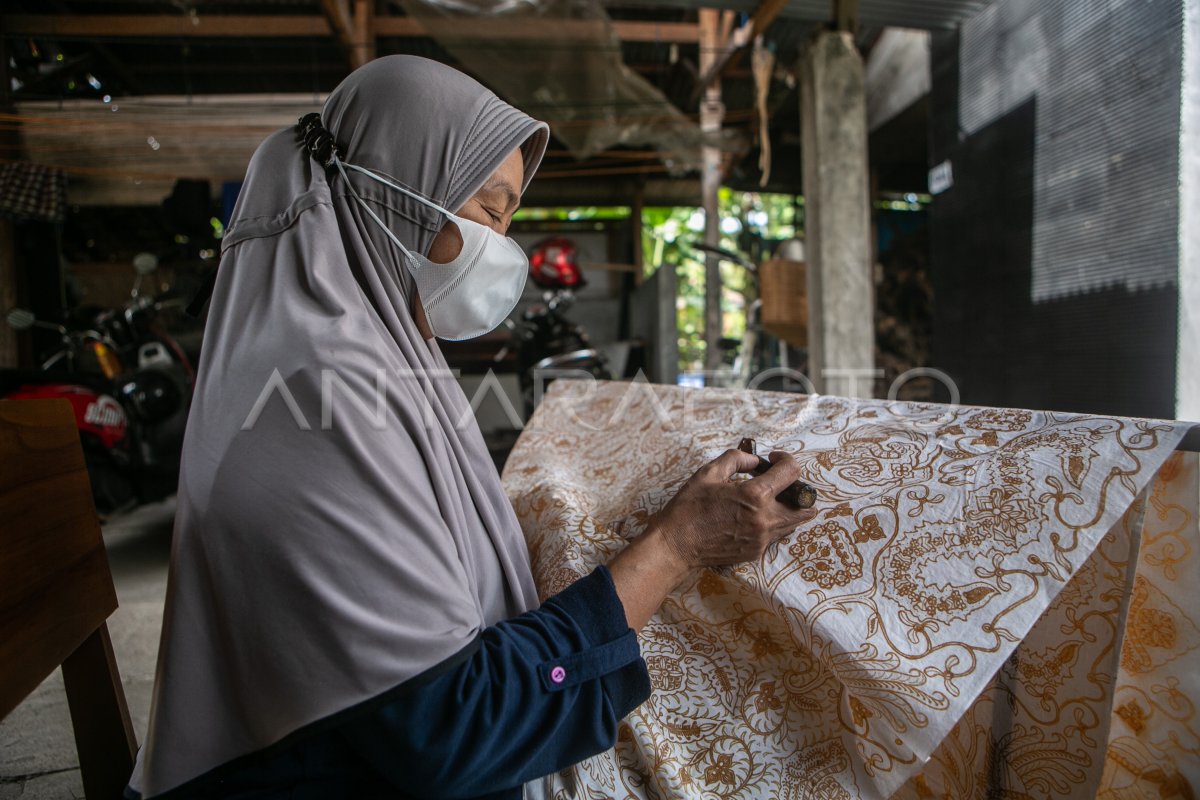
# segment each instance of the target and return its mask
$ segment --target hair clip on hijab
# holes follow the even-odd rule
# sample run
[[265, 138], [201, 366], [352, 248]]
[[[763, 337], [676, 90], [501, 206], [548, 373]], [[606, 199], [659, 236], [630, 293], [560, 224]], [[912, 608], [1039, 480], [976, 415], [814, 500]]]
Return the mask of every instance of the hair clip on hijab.
[[328, 170], [340, 156], [339, 148], [333, 136], [322, 124], [319, 113], [315, 112], [302, 116], [295, 127], [296, 133], [296, 140], [303, 143], [313, 159]]

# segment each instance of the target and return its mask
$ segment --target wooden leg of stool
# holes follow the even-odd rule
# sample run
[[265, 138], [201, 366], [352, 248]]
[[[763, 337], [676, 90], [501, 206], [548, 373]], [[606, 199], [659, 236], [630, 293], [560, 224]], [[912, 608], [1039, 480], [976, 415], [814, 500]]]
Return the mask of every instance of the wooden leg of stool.
[[102, 623], [61, 665], [75, 736], [85, 794], [88, 800], [107, 800], [120, 798], [132, 771], [137, 745], [106, 624]]

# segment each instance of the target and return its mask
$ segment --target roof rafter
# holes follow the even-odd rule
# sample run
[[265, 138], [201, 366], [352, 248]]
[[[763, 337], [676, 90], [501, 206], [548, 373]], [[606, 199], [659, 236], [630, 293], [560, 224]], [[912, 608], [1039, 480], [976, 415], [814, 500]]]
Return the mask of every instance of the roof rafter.
[[708, 86], [718, 81], [725, 71], [737, 65], [741, 58], [745, 46], [754, 41], [755, 36], [763, 34], [787, 4], [787, 0], [762, 0], [747, 23], [749, 30], [744, 33], [745, 28], [731, 34], [723, 50], [697, 83], [693, 91], [692, 102], [697, 102]]
[[354, 0], [354, 9], [352, 14], [348, 0], [321, 0], [321, 6], [331, 32], [338, 40], [347, 53], [352, 69], [356, 69], [375, 57], [374, 15], [373, 2], [369, 0]]
[[[302, 37], [322, 38], [330, 34], [330, 22], [322, 15], [202, 15], [195, 16], [107, 14], [101, 15], [51, 15], [5, 14], [0, 17], [0, 28], [5, 35], [100, 39], [121, 39], [155, 37], [252, 37], [257, 38]], [[589, 39], [594, 36], [596, 23], [591, 21], [554, 21], [541, 25], [529, 20], [480, 19], [460, 21], [464, 36], [492, 35], [496, 38], [514, 40], [542, 40], [551, 33], [558, 39]], [[699, 40], [697, 23], [613, 20], [611, 24], [618, 37], [625, 41], [694, 44]], [[421, 22], [413, 17], [389, 16], [374, 17], [374, 34], [378, 37], [414, 38], [429, 36]], [[368, 6], [366, 0], [355, 0]]]

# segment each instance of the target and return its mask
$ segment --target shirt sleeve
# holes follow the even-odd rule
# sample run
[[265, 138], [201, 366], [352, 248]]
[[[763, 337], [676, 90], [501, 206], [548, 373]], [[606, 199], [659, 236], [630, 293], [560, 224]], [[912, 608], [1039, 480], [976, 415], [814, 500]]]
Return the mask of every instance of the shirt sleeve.
[[403, 693], [339, 727], [340, 735], [389, 782], [419, 797], [467, 798], [511, 788], [578, 762], [614, 746], [619, 720], [648, 698], [651, 684], [634, 631], [627, 627], [624, 609], [607, 568], [602, 566], [531, 611], [483, 630], [472, 654], [416, 691]]

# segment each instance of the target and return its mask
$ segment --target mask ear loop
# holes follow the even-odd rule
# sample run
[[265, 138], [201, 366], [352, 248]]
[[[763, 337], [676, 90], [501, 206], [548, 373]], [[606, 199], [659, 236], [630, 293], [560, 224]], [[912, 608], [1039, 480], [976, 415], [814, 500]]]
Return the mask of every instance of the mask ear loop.
[[[400, 185], [396, 184], [373, 171], [354, 164], [345, 163], [345, 167], [362, 174], [408, 196], [414, 200], [443, 214], [448, 218], [458, 216], [441, 206]], [[341, 163], [339, 158], [337, 163]]]
[[348, 175], [340, 159], [335, 154], [332, 159], [351, 195], [380, 228], [406, 257], [406, 263], [410, 272], [415, 272], [412, 263], [415, 259], [413, 255], [400, 241], [376, 213], [362, 198], [357, 192], [349, 180]]

